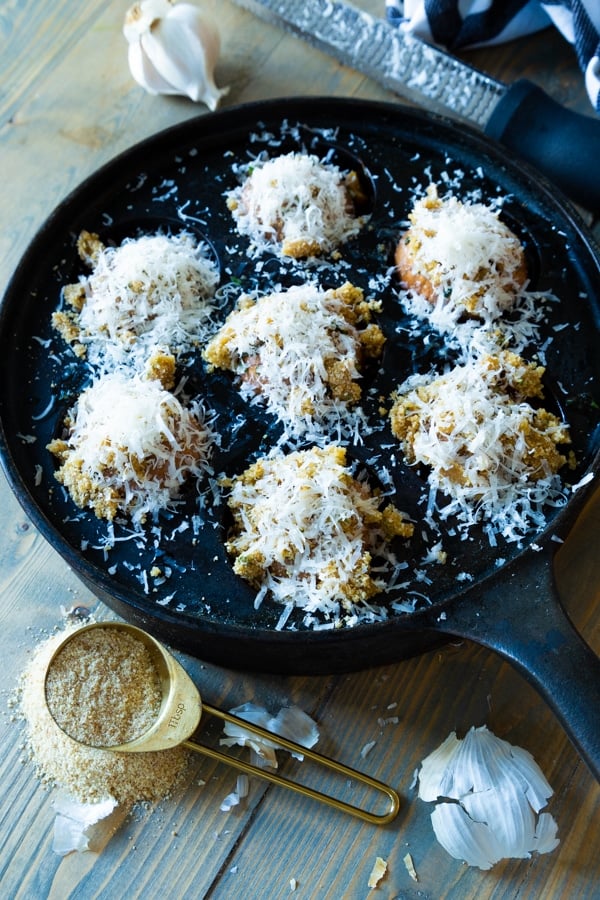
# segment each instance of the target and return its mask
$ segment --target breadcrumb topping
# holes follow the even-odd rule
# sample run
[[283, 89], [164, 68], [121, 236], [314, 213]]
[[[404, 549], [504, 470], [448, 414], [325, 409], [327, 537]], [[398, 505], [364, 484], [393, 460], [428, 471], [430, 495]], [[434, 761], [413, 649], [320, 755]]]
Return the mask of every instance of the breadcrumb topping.
[[[51, 715], [45, 697], [45, 674], [52, 657], [68, 633], [67, 629], [38, 644], [21, 677], [19, 689], [19, 707], [26, 724], [26, 750], [42, 783], [49, 787], [59, 786], [71, 797], [83, 803], [96, 803], [112, 797], [126, 807], [142, 802], [159, 802], [169, 795], [185, 771], [189, 760], [189, 752], [182, 747], [144, 753], [121, 753], [85, 746], [77, 742], [58, 727]], [[62, 674], [58, 673], [54, 685], [55, 707], [62, 704], [61, 697], [71, 693], [69, 674], [63, 669]], [[89, 700], [84, 702], [84, 715], [95, 717], [94, 707], [88, 706]], [[103, 729], [111, 725], [101, 713], [98, 725]], [[126, 682], [121, 692], [129, 703], [128, 686]]]
[[557, 416], [528, 402], [543, 398], [542, 377], [545, 369], [506, 350], [498, 355], [478, 356], [442, 375], [417, 375], [410, 378], [398, 389], [390, 415], [392, 431], [399, 440], [408, 462], [424, 464], [430, 468], [429, 483], [455, 501], [448, 509], [456, 513], [485, 519], [504, 531], [507, 539], [515, 539], [531, 526], [542, 503], [560, 498], [562, 492], [556, 475], [565, 464], [573, 462], [572, 454], [565, 455], [561, 447], [570, 443], [569, 429]]
[[210, 366], [231, 371], [239, 376], [241, 392], [249, 399], [263, 403], [295, 432], [301, 432], [314, 422], [325, 424], [334, 416], [349, 417], [350, 409], [361, 400], [360, 377], [366, 361], [381, 356], [385, 339], [379, 327], [371, 322], [372, 312], [379, 306], [366, 300], [361, 289], [347, 283], [337, 289], [325, 291], [312, 284], [297, 286], [258, 298], [243, 297], [222, 327], [207, 345], [203, 354]]
[[134, 522], [143, 522], [146, 517], [172, 505], [187, 479], [197, 480], [207, 474], [214, 436], [204, 421], [204, 414], [198, 403], [187, 409], [175, 395], [165, 390], [159, 382], [132, 375], [125, 371], [103, 375], [81, 394], [66, 419], [67, 437], [54, 440], [47, 446], [61, 464], [54, 476], [68, 491], [77, 506], [92, 509], [98, 518], [113, 520], [119, 511], [129, 514]]
[[514, 305], [518, 293], [525, 283], [527, 276], [524, 250], [518, 238], [501, 220], [497, 211], [484, 204], [462, 201], [453, 196], [440, 198], [436, 184], [431, 184], [421, 199], [417, 200], [409, 216], [410, 226], [401, 238], [396, 248], [396, 262], [403, 284], [424, 296], [432, 305], [439, 304], [476, 317], [492, 320]]
[[367, 484], [353, 477], [347, 465], [345, 448], [335, 445], [290, 453], [286, 456], [260, 459], [231, 482], [227, 503], [234, 517], [233, 529], [226, 546], [234, 561], [234, 571], [259, 589], [258, 603], [267, 592], [276, 602], [297, 606], [307, 611], [319, 609], [329, 618], [338, 616], [340, 608], [350, 611], [382, 590], [384, 585], [372, 572], [373, 556], [385, 554], [386, 545], [395, 537], [410, 538], [415, 527], [391, 504], [382, 506], [381, 499]]
[[88, 353], [94, 363], [120, 363], [130, 354], [158, 346], [176, 355], [197, 346], [205, 331], [219, 277], [217, 266], [208, 253], [208, 247], [184, 231], [177, 235], [155, 234], [126, 239], [118, 246], [105, 246], [97, 235], [83, 231], [78, 238], [78, 250], [82, 259], [91, 269], [90, 273], [81, 277], [78, 283], [65, 286], [63, 293], [66, 308], [55, 312], [52, 319], [55, 328], [80, 357]]

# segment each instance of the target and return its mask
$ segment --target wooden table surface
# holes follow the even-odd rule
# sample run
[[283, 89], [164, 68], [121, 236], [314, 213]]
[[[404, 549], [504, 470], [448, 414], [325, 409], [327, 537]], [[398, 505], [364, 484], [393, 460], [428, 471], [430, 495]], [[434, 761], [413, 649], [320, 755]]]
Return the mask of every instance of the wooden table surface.
[[[469, 642], [455, 643], [412, 660], [356, 674], [331, 677], [279, 677], [242, 674], [184, 658], [208, 702], [229, 707], [251, 699], [270, 708], [294, 702], [317, 720], [321, 733], [318, 749], [396, 786], [403, 798], [398, 819], [381, 829], [255, 781], [248, 801], [229, 813], [219, 811], [222, 798], [234, 787], [235, 775], [225, 766], [196, 759], [186, 788], [153, 814], [122, 817], [114, 834], [104, 836], [91, 852], [60, 857], [52, 852], [52, 795], [40, 786], [30, 766], [22, 764], [22, 727], [13, 721], [7, 700], [38, 639], [62, 624], [61, 609], [79, 604], [93, 607], [98, 618], [108, 615], [29, 522], [0, 475], [0, 618], [2, 641], [4, 713], [0, 719], [0, 897], [5, 898], [246, 898], [280, 898], [292, 893], [301, 898], [367, 898], [368, 878], [377, 855], [387, 860], [388, 872], [372, 895], [388, 898], [597, 898], [600, 881], [600, 791], [549, 709], [522, 677], [496, 655]], [[0, 10], [0, 154], [2, 178], [0, 292], [37, 228], [60, 200], [99, 165], [142, 138], [207, 110], [183, 99], [149, 96], [130, 79], [121, 27], [127, 3], [108, 0], [12, 0]], [[533, 752], [556, 792], [548, 807], [559, 824], [560, 847], [551, 854], [500, 863], [486, 873], [451, 858], [434, 840], [428, 805], [417, 799], [412, 784], [416, 765], [450, 733], [486, 723], [496, 734]], [[216, 81], [232, 86], [224, 105], [280, 96], [325, 94], [388, 100], [397, 99], [373, 82], [224, 0], [202, 4], [217, 21], [223, 42]], [[463, 56], [501, 79], [530, 76], [566, 105], [585, 113], [590, 111], [572, 49], [555, 31], [491, 50], [466, 52]], [[600, 497], [587, 508], [556, 560], [556, 577], [563, 602], [587, 641], [599, 652]], [[410, 851], [419, 880], [412, 881], [402, 860]], [[383, 0], [360, 4], [374, 14], [383, 14]], [[370, 740], [376, 742], [366, 759], [359, 752]]]

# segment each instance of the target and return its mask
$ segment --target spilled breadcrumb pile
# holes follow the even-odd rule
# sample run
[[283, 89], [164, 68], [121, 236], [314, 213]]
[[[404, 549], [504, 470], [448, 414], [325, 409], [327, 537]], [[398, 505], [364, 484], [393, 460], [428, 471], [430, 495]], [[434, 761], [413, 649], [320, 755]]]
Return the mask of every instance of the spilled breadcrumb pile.
[[[49, 664], [58, 647], [73, 628], [69, 627], [37, 645], [20, 679], [19, 692], [20, 710], [25, 722], [26, 750], [41, 782], [48, 787], [59, 787], [72, 798], [82, 803], [94, 803], [113, 798], [123, 807], [130, 807], [142, 801], [159, 802], [170, 794], [185, 771], [188, 763], [188, 752], [180, 746], [169, 750], [126, 754], [84, 746], [63, 732], [52, 718], [45, 699], [45, 675]], [[81, 698], [82, 714], [90, 720], [96, 719], [96, 727], [102, 730], [112, 727], [114, 711], [97, 709], [94, 699]], [[60, 703], [60, 698], [70, 699], [71, 685], [68, 670], [58, 671], [54, 686], [55, 706]], [[121, 686], [124, 700], [129, 700], [136, 688], [134, 682]], [[92, 667], [92, 677], [106, 677], [106, 670], [98, 672], [98, 660]]]

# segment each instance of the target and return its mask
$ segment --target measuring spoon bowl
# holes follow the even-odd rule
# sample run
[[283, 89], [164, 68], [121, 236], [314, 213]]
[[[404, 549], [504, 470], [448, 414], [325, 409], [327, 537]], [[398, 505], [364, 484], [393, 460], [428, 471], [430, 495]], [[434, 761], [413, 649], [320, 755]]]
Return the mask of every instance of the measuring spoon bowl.
[[[399, 798], [397, 792], [381, 782], [266, 729], [203, 702], [198, 689], [183, 667], [163, 645], [149, 634], [135, 626], [119, 622], [99, 622], [89, 624], [71, 633], [59, 644], [47, 665], [44, 682], [44, 692], [49, 671], [66, 644], [84, 632], [99, 628], [121, 630], [143, 644], [149, 653], [160, 682], [162, 695], [160, 708], [154, 721], [147, 730], [125, 743], [109, 745], [83, 744], [107, 751], [125, 753], [139, 753], [169, 749], [182, 745], [193, 751], [214, 759], [249, 775], [255, 776], [326, 804], [374, 824], [386, 824], [395, 818], [399, 809]], [[380, 803], [384, 797], [388, 808], [383, 812], [376, 812], [344, 801], [210, 747], [188, 740], [197, 729], [203, 712], [235, 725], [299, 756], [309, 759], [346, 779], [350, 778], [376, 791]], [[60, 730], [64, 730], [54, 717], [49, 705], [49, 711]]]

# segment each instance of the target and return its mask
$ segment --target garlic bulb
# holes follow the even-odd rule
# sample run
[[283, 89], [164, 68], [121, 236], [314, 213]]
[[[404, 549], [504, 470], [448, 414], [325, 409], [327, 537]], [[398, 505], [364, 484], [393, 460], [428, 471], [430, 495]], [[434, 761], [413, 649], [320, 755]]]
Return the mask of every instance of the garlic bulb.
[[198, 8], [188, 3], [175, 4], [172, 0], [142, 0], [130, 8], [126, 15], [123, 32], [129, 44], [128, 57], [130, 70], [135, 80], [151, 94], [165, 94], [184, 95], [196, 102], [203, 102], [212, 110], [216, 109], [220, 99], [229, 90], [216, 88], [213, 75], [220, 48], [220, 38], [214, 26], [205, 19]]
[[530, 858], [531, 852], [548, 853], [558, 845], [556, 822], [548, 812], [537, 815], [553, 792], [533, 757], [525, 750], [500, 739], [484, 726], [477, 729], [471, 728], [463, 740], [459, 740], [454, 732], [422, 762], [419, 774], [419, 798], [428, 801], [439, 801], [431, 817], [436, 838], [451, 855], [481, 869], [488, 869], [501, 858]]

